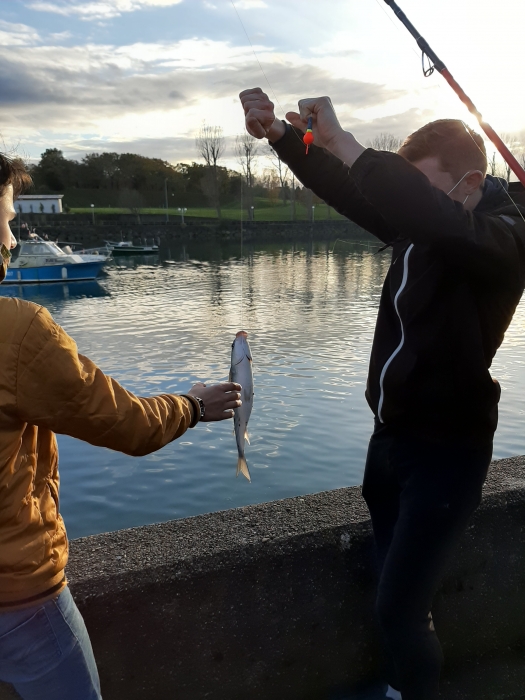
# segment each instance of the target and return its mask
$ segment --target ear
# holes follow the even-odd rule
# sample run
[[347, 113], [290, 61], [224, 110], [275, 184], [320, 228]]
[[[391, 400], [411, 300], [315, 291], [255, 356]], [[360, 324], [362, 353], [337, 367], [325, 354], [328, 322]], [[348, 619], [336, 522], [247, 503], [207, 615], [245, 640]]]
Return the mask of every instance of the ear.
[[466, 190], [472, 194], [479, 189], [480, 189], [485, 179], [485, 177], [481, 171], [476, 170], [471, 172], [465, 179], [466, 186]]

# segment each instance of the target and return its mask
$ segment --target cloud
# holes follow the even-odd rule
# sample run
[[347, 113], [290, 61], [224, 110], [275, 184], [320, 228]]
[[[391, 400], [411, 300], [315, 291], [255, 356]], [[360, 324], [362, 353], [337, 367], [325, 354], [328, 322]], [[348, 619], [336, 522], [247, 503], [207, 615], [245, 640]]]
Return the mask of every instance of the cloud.
[[83, 20], [105, 20], [117, 17], [126, 12], [132, 12], [150, 7], [167, 7], [179, 4], [184, 0], [118, 0], [91, 2], [79, 2], [64, 0], [60, 2], [47, 2], [43, 0], [36, 0], [27, 4], [27, 8], [37, 11], [59, 14], [65, 16], [75, 16]]
[[[201, 41], [193, 39], [170, 45], [154, 44], [139, 44], [122, 47], [87, 45], [83, 47], [35, 47], [31, 49], [0, 49], [0, 68], [1, 100], [3, 107], [27, 105], [59, 105], [75, 112], [88, 106], [97, 108], [89, 117], [112, 116], [126, 111], [138, 113], [152, 110], [180, 108], [198, 100], [210, 100], [233, 96], [254, 82], [254, 74], [261, 74], [249, 47], [232, 47], [226, 42]], [[346, 78], [334, 78], [328, 71], [286, 56], [266, 57], [260, 49], [259, 59], [266, 74], [281, 95], [287, 95], [292, 108], [307, 86], [311, 94], [330, 94], [334, 102], [354, 110], [374, 106], [399, 97], [400, 92], [379, 85]]]
[[238, 0], [235, 3], [236, 9], [247, 10], [259, 8], [266, 8], [268, 7], [267, 3], [262, 0]]
[[37, 31], [33, 28], [23, 24], [19, 24], [11, 23], [6, 21], [0, 20], [0, 46], [30, 46], [40, 41], [40, 37]]
[[[251, 47], [210, 40], [187, 39], [174, 43], [142, 43], [119, 47], [111, 45], [0, 47], [0, 100], [4, 133], [11, 139], [21, 139], [24, 146], [32, 141], [34, 154], [50, 146], [59, 147], [71, 156], [78, 157], [87, 152], [106, 150], [143, 153], [175, 161], [196, 159], [193, 135], [203, 120], [222, 126], [229, 138], [243, 129], [243, 119], [237, 96], [240, 91], [254, 84], [254, 75], [261, 76], [260, 85], [265, 85]], [[310, 94], [330, 94], [342, 122], [366, 133], [366, 123], [357, 118], [364, 111], [398, 99], [404, 93], [378, 84], [333, 76], [329, 70], [316, 66], [314, 57], [306, 60], [298, 55], [273, 53], [271, 48], [261, 46], [256, 48], [263, 68], [277, 93], [276, 106], [276, 116], [283, 118], [285, 112], [296, 108], [307, 84]], [[365, 136], [392, 129], [379, 122]]]

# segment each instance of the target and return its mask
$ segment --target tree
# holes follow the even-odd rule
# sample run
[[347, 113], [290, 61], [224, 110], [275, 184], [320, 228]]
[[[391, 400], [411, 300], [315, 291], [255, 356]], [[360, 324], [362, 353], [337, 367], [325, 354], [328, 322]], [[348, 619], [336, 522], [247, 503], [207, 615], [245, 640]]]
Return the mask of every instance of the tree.
[[496, 159], [496, 153], [494, 150], [492, 157], [488, 162], [488, 173], [493, 177], [497, 176], [498, 168], [498, 167]]
[[64, 158], [62, 150], [54, 148], [48, 149], [41, 155], [41, 159], [38, 165], [34, 166], [31, 170], [36, 189], [43, 191], [60, 192], [75, 182], [79, 164]]
[[222, 130], [220, 127], [203, 124], [196, 138], [196, 146], [199, 153], [205, 162], [209, 172], [203, 183], [203, 190], [212, 201], [217, 211], [218, 218], [221, 218], [220, 188], [218, 168], [218, 162], [224, 154], [225, 148], [225, 144]]
[[259, 147], [258, 140], [246, 132], [236, 137], [235, 150], [235, 154], [242, 169], [247, 188], [245, 203], [249, 217], [251, 213], [251, 207], [253, 203], [253, 187], [255, 183], [255, 166], [257, 158], [259, 154]]
[[[512, 154], [516, 156], [517, 150], [520, 144], [519, 138], [516, 134], [502, 133], [501, 138], [504, 143]], [[512, 170], [509, 164], [505, 161], [503, 161], [502, 175], [509, 183], [512, 171]]]
[[367, 142], [367, 146], [376, 150], [383, 151], [397, 152], [403, 143], [403, 140], [390, 133], [382, 133]]
[[265, 154], [268, 158], [273, 168], [276, 172], [280, 185], [280, 189], [283, 200], [283, 204], [286, 205], [286, 197], [288, 185], [289, 169], [282, 161], [278, 155], [268, 143], [268, 145], [265, 150]]

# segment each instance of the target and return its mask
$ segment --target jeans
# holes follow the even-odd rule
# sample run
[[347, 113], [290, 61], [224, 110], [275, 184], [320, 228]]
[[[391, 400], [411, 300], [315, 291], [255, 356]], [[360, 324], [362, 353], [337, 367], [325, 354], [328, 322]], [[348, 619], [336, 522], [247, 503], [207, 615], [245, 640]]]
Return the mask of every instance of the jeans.
[[386, 643], [390, 665], [388, 683], [401, 691], [403, 700], [437, 700], [442, 653], [430, 613], [432, 601], [454, 547], [466, 528], [469, 518], [481, 501], [481, 493], [492, 455], [492, 434], [486, 441], [476, 443], [466, 440], [431, 442], [377, 423], [369, 445], [363, 485], [363, 495], [370, 511], [379, 564], [379, 581], [376, 609]]
[[101, 700], [99, 677], [89, 637], [82, 617], [75, 604], [67, 586], [56, 599], [17, 611], [0, 613], [0, 680], [12, 684], [23, 700]]

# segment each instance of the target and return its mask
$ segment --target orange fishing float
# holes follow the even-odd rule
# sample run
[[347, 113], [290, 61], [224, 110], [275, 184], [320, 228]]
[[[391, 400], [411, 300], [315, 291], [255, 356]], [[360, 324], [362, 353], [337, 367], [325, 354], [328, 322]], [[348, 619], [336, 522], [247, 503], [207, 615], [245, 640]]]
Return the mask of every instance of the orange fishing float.
[[307, 124], [307, 129], [303, 137], [303, 142], [306, 146], [306, 154], [308, 154], [309, 149], [310, 145], [312, 145], [314, 141], [314, 135], [312, 129], [312, 116], [309, 116]]

